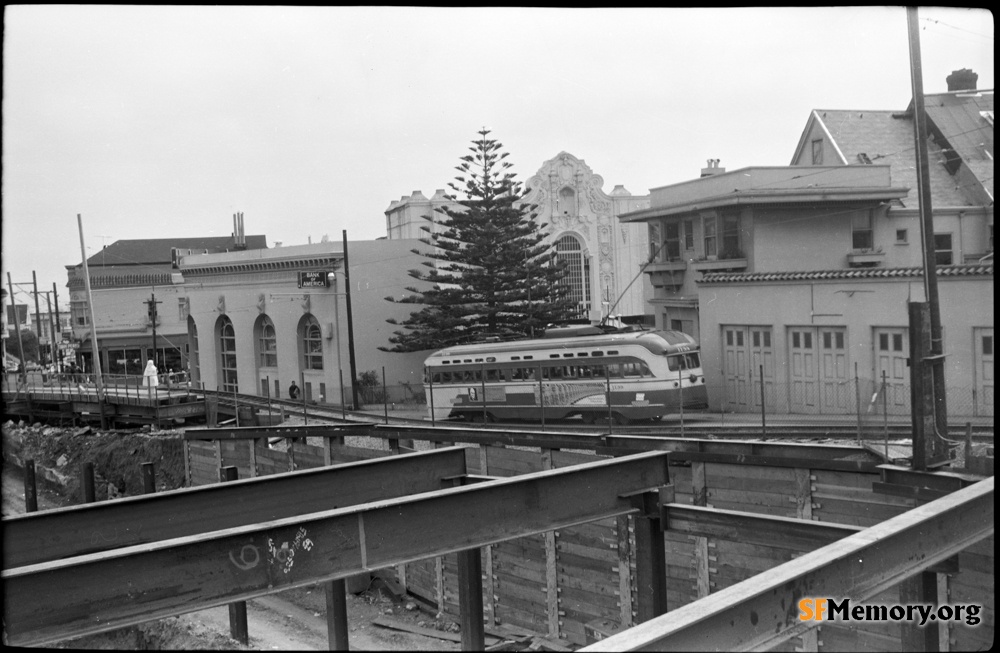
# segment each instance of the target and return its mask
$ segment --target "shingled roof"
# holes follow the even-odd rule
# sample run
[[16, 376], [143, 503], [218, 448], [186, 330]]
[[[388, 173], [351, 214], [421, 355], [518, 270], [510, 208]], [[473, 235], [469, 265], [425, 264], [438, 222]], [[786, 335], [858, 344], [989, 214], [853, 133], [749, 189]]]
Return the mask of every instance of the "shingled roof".
[[[849, 164], [858, 164], [863, 161], [858, 156], [864, 154], [871, 163], [890, 163], [893, 185], [911, 189], [908, 196], [902, 200], [904, 205], [915, 208], [918, 203], [918, 191], [913, 119], [904, 113], [892, 111], [875, 111], [817, 110], [813, 114], [825, 127]], [[955, 180], [943, 165], [944, 155], [940, 147], [931, 141], [929, 146], [930, 176], [932, 201], [935, 206], [965, 206], [970, 204]]]
[[[907, 268], [856, 268], [850, 269], [792, 272], [733, 273], [725, 272], [707, 273], [696, 283], [701, 284], [724, 283], [749, 283], [818, 280], [873, 279], [910, 278], [923, 276], [923, 267], [909, 267]], [[968, 265], [938, 266], [936, 270], [939, 277], [993, 276], [993, 264]]]
[[[210, 253], [215, 253], [236, 250], [233, 236], [224, 237], [201, 237], [119, 240], [101, 250], [88, 259], [88, 266], [105, 266], [171, 264], [171, 248], [188, 249], [201, 253], [206, 249]], [[267, 247], [265, 235], [247, 235], [246, 240], [246, 249], [263, 249]]]

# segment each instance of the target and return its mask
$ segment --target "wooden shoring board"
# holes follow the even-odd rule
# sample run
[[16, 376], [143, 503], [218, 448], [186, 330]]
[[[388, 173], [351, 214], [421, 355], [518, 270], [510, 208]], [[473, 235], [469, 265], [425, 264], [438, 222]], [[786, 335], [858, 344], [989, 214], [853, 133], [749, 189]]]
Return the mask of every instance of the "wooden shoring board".
[[820, 622], [799, 622], [795, 597], [821, 594], [863, 602], [994, 534], [994, 481], [992, 477], [840, 540], [682, 608], [601, 641], [598, 645], [582, 650], [623, 651], [649, 648], [691, 650], [709, 647], [730, 650], [769, 648], [798, 635]]

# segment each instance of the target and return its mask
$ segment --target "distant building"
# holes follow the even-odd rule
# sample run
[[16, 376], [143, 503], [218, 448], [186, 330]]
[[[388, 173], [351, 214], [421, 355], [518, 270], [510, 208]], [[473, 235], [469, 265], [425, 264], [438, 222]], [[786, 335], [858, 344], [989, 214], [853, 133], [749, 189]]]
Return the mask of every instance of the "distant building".
[[[567, 263], [569, 271], [566, 281], [577, 304], [579, 317], [598, 323], [609, 311], [628, 322], [639, 323], [647, 321], [646, 298], [653, 292], [647, 278], [636, 278], [649, 253], [646, 228], [619, 221], [618, 215], [648, 207], [648, 196], [635, 196], [619, 184], [608, 194], [603, 191], [604, 180], [582, 160], [565, 151], [545, 163], [526, 183], [525, 203], [538, 205], [535, 221], [546, 225], [547, 242], [555, 245], [559, 258]], [[418, 190], [391, 203], [385, 213], [389, 240], [426, 238], [427, 234], [443, 232], [441, 222], [447, 217], [434, 210], [449, 203], [443, 190], [437, 190], [429, 200]]]
[[[727, 172], [711, 159], [699, 179], [651, 190], [649, 209], [621, 216], [627, 222], [647, 222], [656, 261], [646, 270], [654, 288], [653, 304], [658, 328], [694, 329], [701, 341], [713, 409], [757, 411], [764, 400], [769, 411], [850, 415], [878, 396], [878, 409], [901, 414], [909, 411], [907, 302], [924, 300], [912, 105], [907, 111], [812, 111], [789, 167], [753, 167]], [[950, 415], [993, 415], [993, 90], [976, 91], [972, 71], [957, 71], [949, 80], [949, 93], [927, 94], [935, 252], [944, 329]], [[884, 377], [886, 393], [876, 395]]]
[[[165, 369], [182, 369], [186, 366], [188, 345], [184, 290], [180, 287], [182, 278], [175, 266], [179, 253], [238, 251], [266, 248], [266, 238], [262, 235], [242, 236], [241, 227], [228, 237], [206, 237], [118, 240], [87, 259], [94, 304], [94, 311], [103, 372], [110, 375], [141, 374], [147, 360], [153, 359], [152, 342], [153, 319], [148, 302], [156, 296], [156, 363]], [[82, 264], [67, 266], [73, 346], [78, 347], [78, 356], [85, 369], [93, 370], [89, 309]]]
[[[184, 281], [177, 286], [182, 296], [181, 320], [190, 342], [190, 373], [196, 387], [287, 399], [290, 383], [295, 382], [307, 402], [352, 403], [352, 395], [343, 244], [337, 241], [236, 252], [183, 255], [177, 268]], [[390, 402], [411, 400], [423, 395], [422, 363], [428, 352], [405, 354], [382, 352], [377, 347], [391, 347], [388, 339], [397, 328], [385, 321], [391, 317], [403, 322], [417, 306], [386, 301], [387, 296], [398, 298], [411, 294], [404, 288], [415, 283], [406, 273], [422, 260], [410, 251], [419, 244], [410, 240], [348, 242], [349, 267], [357, 374], [374, 379], [377, 386], [366, 394], [359, 389], [361, 403], [382, 403], [380, 388], [385, 377]]]

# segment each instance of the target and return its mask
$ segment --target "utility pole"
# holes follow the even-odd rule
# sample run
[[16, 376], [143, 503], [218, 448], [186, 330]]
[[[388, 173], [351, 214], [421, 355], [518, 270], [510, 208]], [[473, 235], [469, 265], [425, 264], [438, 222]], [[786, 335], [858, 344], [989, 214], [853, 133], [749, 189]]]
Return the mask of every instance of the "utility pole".
[[104, 412], [105, 395], [103, 385], [103, 378], [101, 373], [100, 356], [96, 327], [96, 322], [92, 292], [82, 224], [82, 215], [78, 214], [78, 224], [85, 286], [87, 297], [92, 346], [92, 361], [95, 375], [96, 387], [98, 394], [100, 410], [101, 429], [107, 429], [107, 419]]
[[61, 372], [61, 364], [57, 362], [58, 358], [56, 349], [55, 328], [53, 320], [52, 307], [48, 291], [45, 292], [48, 311], [50, 335], [50, 345], [49, 349], [50, 355], [50, 363], [56, 366], [54, 371]]
[[152, 327], [152, 348], [153, 350], [152, 359], [155, 365], [159, 368], [157, 361], [157, 346], [156, 329], [157, 311], [156, 304], [163, 303], [155, 300], [155, 293], [151, 293], [151, 299], [145, 302], [147, 305], [147, 311]]
[[26, 364], [21, 333], [21, 327], [19, 323], [19, 319], [16, 302], [14, 296], [10, 272], [8, 272], [7, 275], [10, 298], [13, 309], [15, 329], [17, 334], [22, 372]]
[[925, 295], [929, 310], [930, 349], [928, 357], [910, 364], [929, 365], [932, 373], [934, 422], [936, 433], [914, 433], [914, 447], [923, 446], [928, 454], [926, 463], [931, 466], [948, 460], [947, 448], [939, 436], [945, 436], [948, 432], [946, 392], [944, 380], [944, 359], [939, 297], [936, 270], [936, 262], [931, 190], [929, 175], [926, 116], [925, 112], [917, 8], [906, 7], [914, 114], [914, 131], [923, 257]]
[[343, 230], [344, 271], [346, 292], [346, 307], [348, 326], [349, 354], [349, 360], [352, 388], [352, 393], [353, 409], [357, 411], [359, 406], [358, 393], [358, 384], [357, 379], [352, 312], [351, 293], [351, 287], [352, 283], [349, 270], [347, 234], [346, 230]]
[[32, 271], [33, 283], [33, 287], [36, 312], [36, 331], [40, 343], [42, 336], [42, 332], [41, 325], [37, 283], [35, 270]]

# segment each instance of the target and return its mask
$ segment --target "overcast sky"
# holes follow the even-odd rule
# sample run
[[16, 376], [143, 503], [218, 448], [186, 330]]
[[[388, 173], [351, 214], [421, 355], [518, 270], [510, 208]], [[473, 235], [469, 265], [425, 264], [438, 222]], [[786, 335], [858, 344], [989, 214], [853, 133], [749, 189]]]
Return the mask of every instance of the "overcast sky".
[[[88, 256], [118, 239], [229, 235], [234, 212], [244, 212], [246, 232], [291, 246], [347, 233], [351, 241], [385, 236], [385, 211], [391, 202], [420, 189], [428, 197], [454, 177], [456, 164], [479, 129], [486, 126], [504, 144], [521, 182], [563, 150], [581, 158], [604, 179], [606, 193], [619, 183], [635, 194], [696, 177], [708, 158], [718, 158], [728, 171], [750, 165], [787, 165], [812, 109], [905, 109], [912, 95], [904, 8], [785, 9], [531, 9], [71, 6], [6, 6], [3, 51], [3, 270], [24, 286], [35, 269], [40, 287], [59, 286], [61, 305], [68, 302], [65, 267], [82, 261], [76, 215], [82, 213]], [[946, 92], [945, 76], [962, 67], [979, 73], [978, 88], [994, 89], [993, 14], [981, 9], [920, 8], [924, 92]]]

